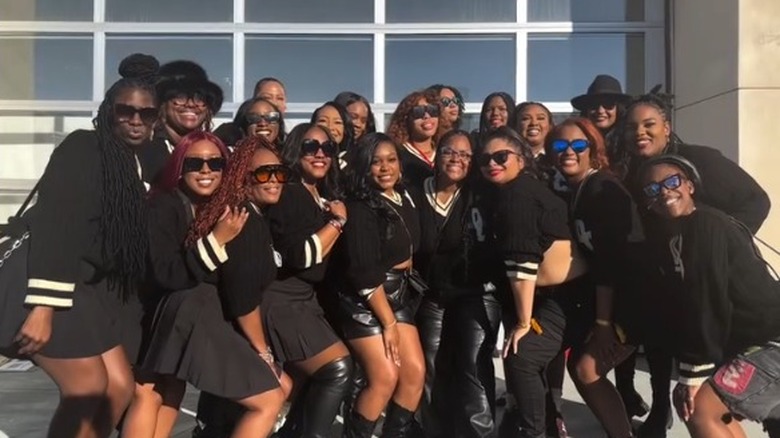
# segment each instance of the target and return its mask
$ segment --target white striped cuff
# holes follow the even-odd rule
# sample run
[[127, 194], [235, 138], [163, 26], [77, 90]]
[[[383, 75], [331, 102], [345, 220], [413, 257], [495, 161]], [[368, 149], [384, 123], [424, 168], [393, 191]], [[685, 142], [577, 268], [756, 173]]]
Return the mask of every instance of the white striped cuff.
[[680, 375], [678, 379], [679, 383], [689, 386], [700, 386], [708, 380], [709, 376], [701, 377], [685, 377]]
[[209, 233], [206, 237], [199, 239], [196, 244], [199, 257], [206, 268], [210, 271], [215, 271], [219, 265], [225, 262], [228, 258], [227, 254], [224, 247], [219, 245], [213, 233]]
[[28, 294], [25, 298], [24, 304], [34, 306], [40, 305], [45, 306], [60, 308], [69, 308], [73, 306], [73, 298], [61, 298], [48, 296], [44, 295]]
[[320, 239], [316, 233], [310, 236], [304, 243], [304, 268], [309, 268], [317, 264], [322, 263], [322, 245]]
[[679, 371], [679, 377], [678, 381], [683, 384], [691, 386], [696, 386], [700, 385], [710, 377], [716, 368], [715, 364], [691, 364], [680, 362], [678, 367]]
[[539, 265], [540, 264], [533, 262], [529, 262], [519, 263], [512, 260], [505, 260], [505, 264], [507, 268], [507, 275], [510, 279], [529, 280], [536, 281]]
[[40, 305], [64, 308], [72, 307], [73, 303], [73, 293], [75, 289], [75, 283], [71, 283], [35, 278], [30, 278], [28, 281], [28, 293], [25, 297], [25, 304], [30, 305]]

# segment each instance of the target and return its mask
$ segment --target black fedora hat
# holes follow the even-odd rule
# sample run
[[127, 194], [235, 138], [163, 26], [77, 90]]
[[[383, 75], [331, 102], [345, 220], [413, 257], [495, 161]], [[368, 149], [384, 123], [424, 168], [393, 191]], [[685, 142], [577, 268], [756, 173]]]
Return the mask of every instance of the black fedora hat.
[[161, 103], [180, 95], [192, 96], [197, 94], [202, 98], [213, 114], [217, 113], [221, 108], [224, 98], [223, 91], [219, 85], [209, 80], [205, 69], [195, 62], [184, 60], [170, 62], [161, 66], [158, 73], [159, 79], [156, 85], [157, 97]]
[[571, 101], [572, 106], [580, 111], [584, 111], [588, 108], [590, 103], [598, 99], [602, 99], [606, 97], [614, 98], [619, 103], [626, 103], [631, 100], [631, 96], [623, 93], [620, 82], [611, 75], [601, 74], [596, 76], [588, 88], [586, 94], [581, 95], [574, 97]]

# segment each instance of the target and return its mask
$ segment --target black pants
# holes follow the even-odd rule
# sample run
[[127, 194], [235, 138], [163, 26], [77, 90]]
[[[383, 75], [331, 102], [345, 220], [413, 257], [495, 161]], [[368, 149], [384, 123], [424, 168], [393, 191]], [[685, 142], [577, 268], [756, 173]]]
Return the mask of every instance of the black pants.
[[445, 310], [435, 299], [424, 297], [421, 302], [415, 317], [415, 321], [419, 334], [424, 355], [426, 369], [424, 390], [419, 410], [420, 416], [420, 422], [427, 436], [432, 437], [439, 436], [440, 422], [432, 405], [432, 394], [436, 372], [435, 362], [442, 336], [442, 326]]
[[444, 314], [441, 343], [437, 360], [437, 372], [433, 395], [434, 406], [445, 421], [441, 422], [442, 437], [495, 437], [497, 433], [495, 422], [495, 376], [492, 355], [497, 339], [498, 330], [501, 320], [501, 307], [497, 299], [492, 295], [475, 295], [460, 298], [447, 305]]

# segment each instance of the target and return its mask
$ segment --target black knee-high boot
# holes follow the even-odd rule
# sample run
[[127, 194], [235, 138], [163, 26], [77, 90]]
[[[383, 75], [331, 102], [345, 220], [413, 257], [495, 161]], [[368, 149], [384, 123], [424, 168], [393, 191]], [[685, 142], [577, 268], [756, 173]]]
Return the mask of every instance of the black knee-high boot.
[[344, 423], [345, 430], [349, 427], [349, 423], [353, 417], [352, 413], [357, 399], [362, 390], [367, 386], [367, 382], [365, 374], [359, 363], [355, 362], [353, 371], [348, 391], [342, 403], [341, 413]]
[[352, 409], [349, 419], [344, 418], [344, 431], [342, 435], [343, 438], [371, 438], [377, 421], [376, 420], [372, 421], [367, 419], [357, 412]]
[[353, 368], [352, 358], [346, 355], [323, 366], [311, 376], [308, 382], [309, 386], [304, 396], [300, 401], [303, 405], [301, 437], [306, 438], [324, 438], [330, 436], [330, 430], [340, 405], [349, 389]]
[[382, 434], [382, 438], [405, 438], [411, 428], [414, 418], [414, 412], [408, 410], [400, 406], [391, 400], [387, 407]]

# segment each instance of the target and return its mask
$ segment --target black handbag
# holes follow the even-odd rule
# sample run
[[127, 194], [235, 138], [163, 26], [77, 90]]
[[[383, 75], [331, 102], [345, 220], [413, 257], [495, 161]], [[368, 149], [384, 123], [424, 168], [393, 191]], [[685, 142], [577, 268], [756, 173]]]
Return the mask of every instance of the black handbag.
[[38, 188], [37, 183], [16, 214], [10, 218], [8, 224], [0, 225], [0, 354], [10, 357], [18, 357], [17, 349], [14, 343], [14, 338], [18, 333], [29, 312], [24, 303], [27, 292], [27, 257], [29, 250], [29, 244], [30, 232], [26, 223], [22, 216], [36, 193]]

